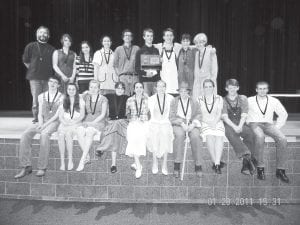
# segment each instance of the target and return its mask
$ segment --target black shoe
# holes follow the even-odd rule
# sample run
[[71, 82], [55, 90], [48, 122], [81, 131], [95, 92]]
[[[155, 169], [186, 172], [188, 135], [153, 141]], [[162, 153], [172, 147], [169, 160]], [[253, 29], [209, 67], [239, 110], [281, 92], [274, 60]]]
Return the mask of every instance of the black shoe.
[[289, 178], [286, 176], [285, 171], [284, 169], [276, 169], [276, 177], [280, 179], [282, 181], [286, 183], [289, 183]]
[[215, 164], [215, 171], [217, 174], [221, 174], [222, 173], [221, 170], [221, 165], [217, 164], [216, 166]]
[[250, 160], [246, 158], [243, 158], [241, 173], [246, 175], [250, 175], [250, 162], [249, 162]]
[[174, 174], [175, 178], [179, 178], [180, 176], [180, 163], [174, 163]]
[[110, 168], [111, 172], [112, 173], [116, 173], [117, 171], [117, 167], [115, 166], [111, 166], [111, 170]]
[[38, 119], [36, 118], [32, 120], [33, 125], [34, 124], [38, 122]]
[[19, 171], [21, 172], [14, 176], [16, 177], [13, 178], [17, 179], [21, 178], [32, 173], [32, 167], [31, 166], [27, 166], [27, 167], [21, 169], [23, 170]]
[[197, 176], [199, 177], [203, 177], [202, 168], [202, 166], [200, 165], [195, 165], [195, 171]]
[[265, 180], [265, 178], [264, 167], [257, 167], [257, 179], [261, 180]]
[[96, 150], [95, 155], [100, 158], [103, 156], [104, 152], [102, 151], [100, 151]]
[[[226, 165], [226, 163], [222, 161], [220, 161], [220, 167], [221, 169], [225, 167]], [[212, 170], [215, 170], [215, 164], [212, 165]]]

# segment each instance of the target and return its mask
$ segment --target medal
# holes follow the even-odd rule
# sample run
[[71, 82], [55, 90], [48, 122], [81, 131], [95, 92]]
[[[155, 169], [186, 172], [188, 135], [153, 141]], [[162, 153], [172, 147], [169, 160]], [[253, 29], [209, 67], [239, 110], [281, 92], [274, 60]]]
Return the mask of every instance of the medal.
[[99, 97], [99, 95], [98, 93], [95, 104], [93, 111], [92, 108], [92, 96], [90, 96], [90, 109], [92, 113], [92, 115], [94, 115], [96, 110], [97, 105]]
[[267, 112], [268, 102], [268, 96], [266, 96], [267, 100], [267, 102], [264, 110], [262, 110], [260, 106], [256, 95], [256, 102], [261, 113], [263, 114], [263, 118], [265, 118], [266, 110]]
[[183, 103], [181, 97], [179, 99], [180, 101], [182, 110], [186, 120], [187, 112], [188, 114], [188, 109], [190, 101], [190, 99], [188, 99], [186, 109], [184, 109]]
[[158, 94], [157, 95], [157, 99], [159, 108], [161, 115], [163, 115], [165, 108], [165, 93], [164, 96], [163, 103], [163, 107], [161, 108], [160, 102]]
[[55, 95], [50, 105], [50, 99], [49, 90], [48, 93], [48, 104], [50, 112], [51, 114], [52, 112], [52, 108], [56, 98], [58, 94], [58, 90], [57, 90]]
[[138, 106], [136, 96], [135, 97], [135, 105], [137, 113], [138, 120], [140, 120], [141, 111], [143, 102], [143, 97], [142, 97], [140, 102], [140, 106], [138, 109]]
[[[203, 64], [204, 58], [206, 51], [206, 47], [205, 47], [202, 57], [202, 59], [201, 56], [201, 52], [199, 49], [199, 58], [198, 64], [199, 62], [199, 68], [201, 69]], [[203, 70], [200, 71], [203, 72]], [[200, 57], [201, 59], [200, 61]]]
[[208, 106], [208, 104], [205, 97], [204, 98], [205, 105], [207, 110], [209, 114], [211, 113], [214, 107], [215, 99], [213, 95], [213, 100], [211, 109], [209, 111]]
[[132, 46], [129, 47], [129, 53], [127, 53], [126, 48], [127, 47], [123, 46], [126, 57], [128, 61], [130, 61], [132, 50]]

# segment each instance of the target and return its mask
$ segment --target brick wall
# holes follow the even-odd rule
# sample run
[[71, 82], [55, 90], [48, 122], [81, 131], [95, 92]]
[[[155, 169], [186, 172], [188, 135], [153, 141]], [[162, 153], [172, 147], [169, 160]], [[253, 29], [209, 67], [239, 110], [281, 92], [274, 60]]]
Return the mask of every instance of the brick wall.
[[[126, 202], [179, 202], [212, 204], [216, 203], [229, 204], [248, 204], [257, 203], [264, 204], [266, 201], [270, 203], [300, 203], [300, 142], [289, 142], [288, 147], [289, 160], [287, 174], [290, 179], [290, 184], [281, 183], [275, 176], [275, 148], [274, 143], [266, 143], [265, 159], [266, 163], [266, 181], [257, 180], [255, 176], [245, 176], [240, 173], [241, 161], [237, 159], [229, 144], [225, 143], [222, 161], [226, 162], [226, 168], [223, 168], [221, 175], [217, 175], [212, 171], [210, 157], [205, 145], [202, 152], [205, 162], [203, 166], [204, 176], [200, 179], [194, 173], [194, 163], [191, 156], [192, 151], [188, 150], [186, 172], [183, 182], [172, 176], [173, 168], [172, 155], [169, 155], [168, 165], [169, 169], [169, 175], [165, 176], [161, 174], [153, 175], [151, 171], [151, 155], [142, 158], [143, 168], [143, 176], [139, 179], [135, 179], [134, 172], [130, 169], [133, 159], [123, 156], [118, 156], [117, 160], [118, 172], [114, 174], [110, 173], [111, 158], [109, 153], [102, 159], [95, 158], [94, 147], [90, 152], [92, 163], [86, 166], [83, 172], [69, 171], [59, 171], [60, 162], [57, 142], [52, 139], [48, 170], [45, 177], [40, 178], [35, 176], [35, 171], [30, 175], [18, 180], [13, 179], [18, 170], [18, 157], [19, 139], [0, 139], [0, 197], [8, 198], [44, 199], [50, 200], [83, 201]], [[34, 140], [32, 153], [33, 159], [33, 169], [36, 171], [39, 148], [38, 141]], [[82, 152], [75, 140], [74, 154], [75, 169], [77, 166]]]

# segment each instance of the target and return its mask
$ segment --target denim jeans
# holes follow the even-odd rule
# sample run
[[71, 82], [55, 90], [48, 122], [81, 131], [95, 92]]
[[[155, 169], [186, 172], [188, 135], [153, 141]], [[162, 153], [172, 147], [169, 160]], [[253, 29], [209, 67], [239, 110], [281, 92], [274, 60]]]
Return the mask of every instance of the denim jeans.
[[[38, 126], [38, 124], [33, 124], [25, 130], [21, 137], [20, 142], [19, 156], [20, 166], [23, 168], [27, 166], [31, 166], [31, 149], [32, 151], [31, 144], [32, 140], [37, 133], [39, 133], [40, 132], [36, 129]], [[50, 138], [51, 134], [55, 132], [57, 130], [59, 123], [58, 121], [54, 121], [54, 122], [49, 124], [48, 126], [44, 128], [40, 134], [40, 149], [38, 163], [38, 169], [46, 169], [48, 164], [49, 153], [50, 147]]]
[[138, 82], [139, 79], [138, 76], [134, 75], [124, 75], [120, 76], [120, 81], [124, 83], [125, 85], [125, 94], [129, 96], [133, 95], [134, 93], [134, 89], [133, 87], [134, 83]]
[[[184, 150], [186, 135], [185, 137], [185, 132], [181, 126], [173, 126], [174, 138], [173, 144], [174, 162], [177, 163], [182, 163], [183, 159]], [[202, 141], [199, 128], [195, 128], [188, 133], [190, 141], [193, 157], [195, 161], [195, 165], [203, 165], [203, 161], [202, 157], [203, 153], [201, 152], [202, 146]]]
[[32, 111], [34, 119], [38, 119], [38, 96], [42, 93], [48, 90], [48, 85], [46, 80], [30, 80], [30, 88], [33, 100], [32, 101]]
[[276, 148], [276, 157], [277, 169], [285, 169], [287, 165], [288, 156], [287, 149], [287, 140], [284, 134], [277, 128], [272, 124], [268, 123], [251, 123], [249, 124], [254, 133], [255, 137], [255, 150], [257, 151], [258, 155], [258, 167], [264, 167], [264, 152], [265, 134], [271, 137], [275, 140]]
[[[240, 158], [247, 154], [251, 155], [252, 153], [253, 157], [255, 153], [254, 150], [254, 134], [250, 127], [248, 125], [244, 125], [241, 133], [236, 133], [233, 128], [225, 123], [224, 124], [225, 130], [225, 134], [227, 138], [232, 146], [238, 158]], [[240, 140], [242, 136], [243, 140]]]

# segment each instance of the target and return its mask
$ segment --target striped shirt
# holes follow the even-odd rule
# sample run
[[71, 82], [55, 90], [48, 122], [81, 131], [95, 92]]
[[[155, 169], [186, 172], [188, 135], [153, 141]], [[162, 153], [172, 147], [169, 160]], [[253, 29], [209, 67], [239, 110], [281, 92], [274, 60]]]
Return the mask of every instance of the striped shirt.
[[89, 62], [86, 62], [84, 59], [82, 63], [80, 60], [80, 56], [77, 56], [76, 59], [76, 80], [90, 80], [94, 79], [94, 66], [92, 62], [92, 57], [89, 58]]

